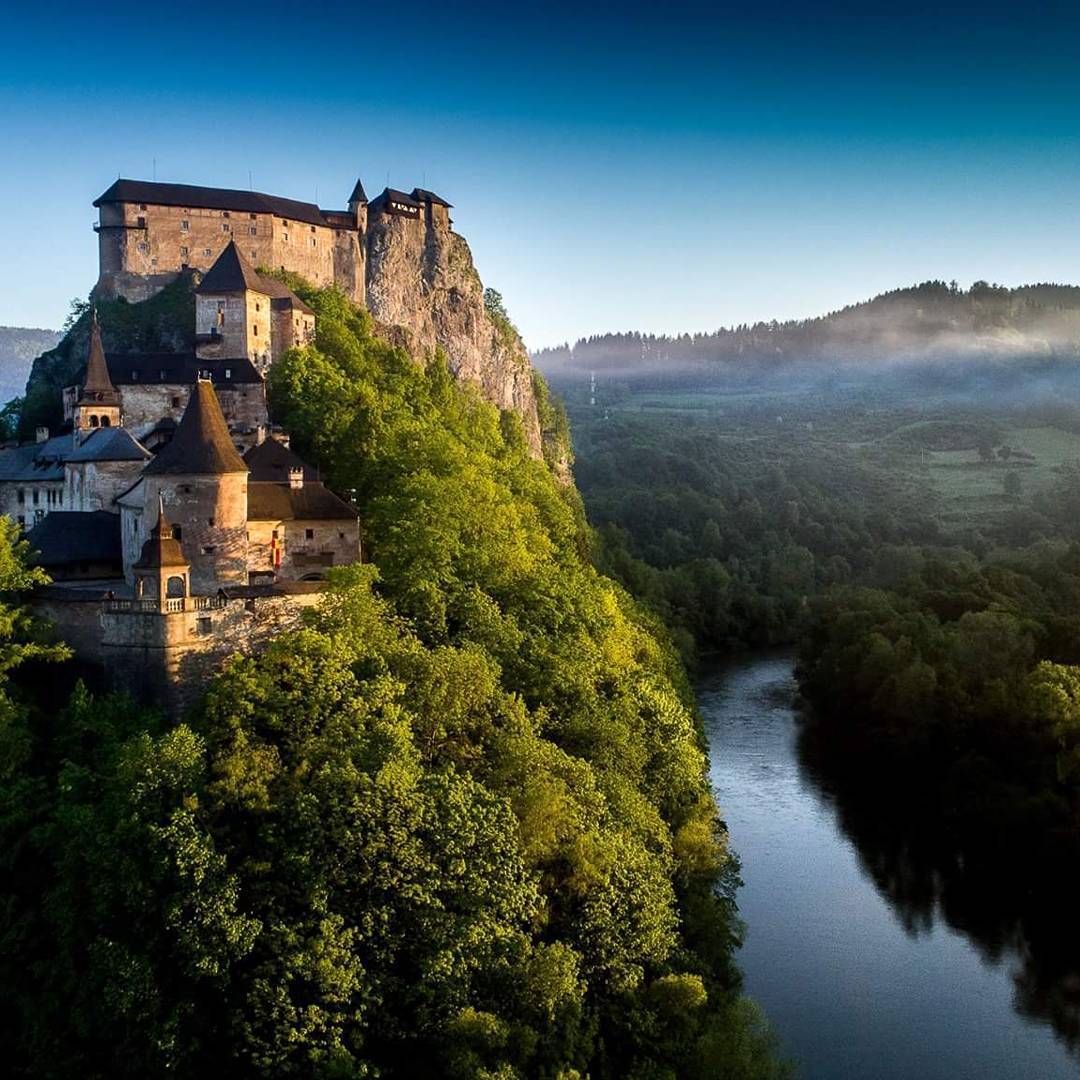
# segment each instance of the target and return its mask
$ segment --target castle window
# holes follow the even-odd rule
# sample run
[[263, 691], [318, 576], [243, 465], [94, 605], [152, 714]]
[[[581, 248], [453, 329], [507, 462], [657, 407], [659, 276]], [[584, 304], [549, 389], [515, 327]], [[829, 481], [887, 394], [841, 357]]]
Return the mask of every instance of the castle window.
[[257, 257], [257, 253], [254, 249], [253, 251], [252, 249], [251, 254], [252, 259], [256, 259], [258, 256]]
[[225, 218], [229, 218], [230, 216], [230, 211], [226, 210], [222, 211], [222, 217]]
[[[182, 527], [179, 525], [172, 525], [172, 539], [179, 541], [182, 539]], [[181, 490], [186, 490], [182, 488]]]
[[287, 229], [289, 225], [289, 221], [287, 219], [283, 219], [283, 226]]
[[183, 218], [180, 222], [180, 232], [188, 232], [190, 228], [189, 220]]
[[203, 545], [201, 548], [201, 553], [204, 555], [213, 555], [217, 548], [213, 545]]
[[283, 234], [283, 244], [288, 244], [289, 240], [288, 234], [287, 232]]
[[140, 204], [139, 209], [144, 211], [147, 210], [147, 204]]
[[207, 520], [207, 525], [211, 527], [215, 526], [215, 518], [210, 516]]
[[257, 226], [249, 226], [249, 234], [253, 236], [257, 234]]
[[231, 226], [227, 223], [222, 223], [222, 233], [229, 233], [231, 230]]
[[101, 419], [101, 426], [106, 428], [111, 426], [111, 422], [109, 416], [103, 416]]
[[181, 404], [181, 400], [179, 396], [174, 395], [171, 399], [171, 408], [179, 408]]
[[314, 529], [305, 529], [305, 540], [314, 540]]
[[261, 311], [261, 306], [258, 302], [255, 305], [255, 309], [256, 313]]
[[137, 250], [142, 254], [148, 253], [148, 244], [144, 242], [140, 242], [137, 246]]
[[310, 227], [310, 231], [313, 233], [315, 233], [316, 229], [314, 225], [313, 225], [311, 226]]
[[137, 219], [137, 226], [140, 228], [146, 228], [146, 220], [145, 216], [139, 216]]
[[[92, 428], [98, 428], [98, 417], [95, 415], [91, 415], [89, 418], [89, 426]], [[34, 501], [36, 502], [36, 491]]]
[[259, 332], [257, 323], [253, 327], [253, 336], [257, 337]]
[[249, 216], [252, 221], [257, 220], [257, 216], [256, 213], [250, 213]]
[[196, 629], [199, 634], [208, 634], [212, 632], [212, 621], [210, 617], [206, 616], [199, 616], [196, 621]]
[[32, 501], [34, 506], [37, 506], [39, 503], [39, 491], [36, 489], [34, 489], [32, 495]]
[[25, 505], [25, 490], [19, 488], [17, 495], [17, 500], [19, 505]]
[[182, 257], [187, 257], [189, 253], [189, 249], [185, 246], [180, 246], [180, 253]]
[[209, 248], [204, 248], [203, 253], [204, 257], [210, 257], [212, 254], [212, 250]]
[[311, 244], [312, 248], [316, 248], [317, 246], [317, 240], [314, 236], [311, 239]]

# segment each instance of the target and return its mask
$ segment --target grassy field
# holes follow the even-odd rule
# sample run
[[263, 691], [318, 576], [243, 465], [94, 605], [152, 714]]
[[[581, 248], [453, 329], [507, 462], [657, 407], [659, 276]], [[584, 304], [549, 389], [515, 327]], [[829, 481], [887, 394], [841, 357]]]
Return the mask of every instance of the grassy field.
[[[878, 467], [886, 482], [909, 491], [922, 490], [946, 527], [977, 527], [1025, 505], [1059, 480], [1062, 466], [1080, 464], [1080, 412], [1059, 404], [1048, 410], [994, 407], [926, 400], [915, 402], [866, 394], [834, 395], [797, 389], [779, 392], [698, 392], [651, 390], [606, 401], [602, 392], [598, 409], [574, 408], [576, 426], [608, 417], [682, 415], [691, 423], [705, 425], [729, 442], [762, 452], [769, 443], [779, 452], [829, 461], [841, 457], [860, 460]], [[1005, 477], [1012, 472], [1020, 478], [1020, 496], [1006, 494]], [[978, 450], [979, 442], [991, 441], [995, 449], [994, 460], [984, 461]]]

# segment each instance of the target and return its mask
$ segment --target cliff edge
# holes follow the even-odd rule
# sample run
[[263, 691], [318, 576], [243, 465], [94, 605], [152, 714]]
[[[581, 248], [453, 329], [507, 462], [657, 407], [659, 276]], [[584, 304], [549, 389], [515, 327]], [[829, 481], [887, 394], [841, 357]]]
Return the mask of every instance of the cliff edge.
[[400, 216], [380, 215], [372, 219], [367, 239], [367, 307], [385, 335], [419, 357], [442, 347], [455, 377], [478, 384], [486, 398], [501, 408], [514, 410], [520, 415], [530, 447], [537, 456], [543, 449], [531, 363], [524, 345], [511, 326], [496, 321], [485, 311], [483, 286], [466, 240], [452, 230], [448, 217], [433, 215], [426, 223]]

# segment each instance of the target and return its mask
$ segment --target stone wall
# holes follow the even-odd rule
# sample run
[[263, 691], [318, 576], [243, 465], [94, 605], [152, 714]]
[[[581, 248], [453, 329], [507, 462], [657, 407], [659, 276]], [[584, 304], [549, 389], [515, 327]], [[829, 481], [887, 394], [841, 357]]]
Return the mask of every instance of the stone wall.
[[[187, 405], [192, 387], [185, 384], [144, 383], [121, 385], [124, 426], [140, 439], [163, 418], [169, 417], [178, 423]], [[214, 389], [235, 442], [239, 445], [253, 444], [257, 429], [269, 424], [264, 383], [240, 383], [230, 386], [226, 380], [215, 382]], [[245, 440], [239, 436], [246, 431], [252, 438]]]
[[229, 473], [213, 476], [151, 475], [144, 478], [141, 492], [133, 492], [134, 500], [143, 507], [126, 507], [121, 526], [126, 571], [136, 559], [156, 520], [159, 493], [163, 500], [167, 518], [180, 535], [181, 548], [191, 567], [191, 590], [197, 595], [213, 595], [224, 585], [243, 585], [248, 581], [247, 512], [247, 474]]
[[71, 509], [66, 500], [63, 479], [29, 482], [0, 481], [0, 512], [27, 529], [32, 528], [35, 522], [52, 510]]
[[[248, 521], [249, 571], [257, 574], [275, 571], [279, 580], [298, 581], [322, 578], [329, 567], [347, 565], [361, 561], [359, 522], [346, 520], [334, 521], [291, 520], [287, 521]], [[280, 565], [274, 568], [273, 553], [275, 538], [281, 553]]]
[[[207, 357], [235, 358], [248, 357], [259, 367], [265, 366], [271, 356], [272, 318], [270, 298], [264, 294], [248, 290], [240, 294], [218, 295], [196, 294], [196, 337], [203, 339], [199, 343], [199, 355]], [[218, 340], [206, 341], [216, 333]]]
[[272, 214], [127, 203], [100, 206], [99, 251], [100, 276], [94, 295], [108, 298], [123, 296], [133, 302], [154, 294], [186, 266], [205, 273], [232, 239], [253, 265], [292, 270], [321, 286], [337, 281], [336, 260], [341, 263], [342, 285], [357, 300], [358, 267], [347, 265], [349, 249], [359, 252], [359, 246], [346, 238], [350, 230], [294, 221]]
[[113, 499], [133, 486], [139, 478], [146, 463], [142, 460], [112, 462], [84, 462], [68, 463], [65, 468], [65, 494], [62, 506], [52, 508], [83, 512], [104, 511], [118, 512]]

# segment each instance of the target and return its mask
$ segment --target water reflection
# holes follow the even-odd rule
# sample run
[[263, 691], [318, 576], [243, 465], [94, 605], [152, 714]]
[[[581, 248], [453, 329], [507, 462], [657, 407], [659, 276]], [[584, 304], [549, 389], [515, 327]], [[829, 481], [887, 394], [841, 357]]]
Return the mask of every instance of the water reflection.
[[1000, 828], [969, 837], [942, 827], [942, 808], [933, 797], [901, 781], [883, 782], [879, 774], [869, 786], [858, 763], [829, 752], [823, 738], [812, 725], [802, 725], [796, 742], [803, 775], [834, 807], [841, 830], [854, 845], [861, 866], [908, 935], [927, 935], [939, 921], [966, 937], [986, 962], [1002, 965], [1010, 972], [1014, 988], [1013, 1007], [1024, 1017], [1051, 1024], [1060, 1041], [1075, 1055], [1080, 1055], [1080, 914], [1077, 903], [1080, 870], [1072, 844], [1052, 837], [1028, 837]]

